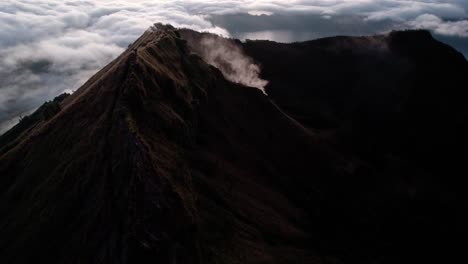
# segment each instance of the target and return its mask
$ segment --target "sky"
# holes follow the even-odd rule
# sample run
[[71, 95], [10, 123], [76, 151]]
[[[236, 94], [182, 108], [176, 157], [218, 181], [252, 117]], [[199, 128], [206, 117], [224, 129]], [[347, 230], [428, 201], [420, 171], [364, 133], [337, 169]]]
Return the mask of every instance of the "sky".
[[299, 41], [337, 35], [365, 35], [383, 33], [396, 29], [428, 29], [440, 40], [454, 46], [468, 57], [468, 0], [294, 0], [290, 1], [270, 0], [217, 0], [160, 1], [138, 0], [127, 1], [89, 0], [78, 1], [64, 0], [1, 0], [0, 5], [0, 134], [17, 123], [20, 116], [29, 114], [44, 102], [53, 98], [63, 92], [71, 92], [79, 88], [87, 79], [117, 56], [155, 22], [169, 23], [177, 27], [185, 27], [242, 39], [268, 39], [283, 42]]

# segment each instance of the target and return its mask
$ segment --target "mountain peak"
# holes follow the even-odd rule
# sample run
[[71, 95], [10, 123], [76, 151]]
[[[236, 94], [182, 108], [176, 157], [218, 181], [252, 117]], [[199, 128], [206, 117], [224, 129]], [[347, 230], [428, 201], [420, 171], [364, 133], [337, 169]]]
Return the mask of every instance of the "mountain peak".
[[466, 234], [466, 225], [453, 224], [452, 219], [467, 222], [465, 193], [466, 157], [466, 90], [458, 85], [466, 80], [467, 65], [448, 46], [427, 38], [427, 33], [407, 32], [368, 37], [340, 37], [290, 44], [261, 41], [242, 42], [213, 35], [175, 29], [168, 25], [157, 24], [148, 30], [123, 53], [94, 76], [72, 95], [60, 97], [44, 106], [7, 135], [8, 146], [0, 149], [0, 252], [2, 262], [20, 264], [33, 263], [223, 263], [392, 263], [419, 262], [405, 256], [409, 253], [418, 260], [435, 259], [426, 252], [451, 252], [457, 245], [453, 234]]
[[[35, 261], [54, 263], [139, 263], [146, 262], [177, 263], [203, 263], [222, 260], [234, 263], [247, 257], [259, 260], [266, 256], [290, 259], [309, 259], [313, 257], [306, 251], [284, 254], [276, 251], [281, 247], [271, 247], [263, 238], [263, 232], [271, 233], [273, 240], [303, 240], [308, 238], [298, 220], [304, 212], [293, 205], [311, 194], [299, 191], [291, 198], [282, 195], [280, 190], [290, 192], [307, 180], [287, 174], [306, 170], [304, 159], [316, 157], [314, 171], [334, 172], [338, 166], [327, 166], [333, 161], [319, 162], [329, 154], [315, 146], [314, 137], [300, 125], [285, 115], [258, 90], [228, 81], [219, 70], [207, 64], [198, 56], [189, 52], [185, 43], [170, 26], [157, 25], [145, 33], [121, 55], [95, 75], [79, 89], [60, 103], [60, 109], [52, 118], [35, 124], [18, 143], [0, 156], [0, 208], [1, 256], [6, 263], [29, 263]], [[283, 153], [290, 153], [298, 158], [283, 162]], [[254, 255], [248, 254], [252, 242], [259, 246]], [[258, 218], [258, 224], [247, 221], [248, 217]], [[276, 220], [270, 223], [268, 215], [273, 212]], [[246, 232], [246, 237], [234, 235], [238, 232]], [[224, 210], [220, 204], [230, 204]], [[223, 234], [222, 244], [217, 234]]]
[[[195, 222], [191, 187], [185, 178], [186, 166], [181, 151], [182, 146], [191, 141], [195, 102], [194, 93], [202, 94], [202, 86], [210, 85], [210, 76], [217, 76], [202, 61], [186, 54], [182, 43], [168, 26], [157, 30], [149, 30], [125, 52], [93, 77], [77, 91], [62, 102], [61, 109], [53, 118], [40, 124], [29, 132], [29, 137], [1, 156], [2, 194], [7, 194], [0, 207], [3, 213], [17, 219], [14, 223], [8, 222], [9, 217], [1, 219], [2, 237], [9, 239], [0, 241], [0, 247], [7, 262], [27, 263], [34, 259], [61, 261], [71, 258], [76, 262], [99, 263], [104, 260], [114, 263], [124, 262], [136, 252], [151, 248], [167, 247], [179, 232], [190, 230]], [[43, 244], [37, 243], [42, 237], [50, 237], [51, 247], [58, 249], [52, 255]], [[37, 231], [25, 233], [22, 239], [11, 244], [11, 237], [31, 228]], [[43, 215], [36, 223], [28, 222], [29, 216]], [[23, 246], [29, 254], [12, 255]], [[186, 253], [180, 256], [187, 264], [196, 260], [183, 258], [193, 255]], [[193, 247], [178, 239], [179, 244], [188, 250]], [[14, 203], [14, 197], [22, 197]], [[96, 250], [98, 255], [89, 255]], [[168, 256], [158, 256], [162, 260]], [[23, 215], [25, 209], [30, 213]], [[75, 251], [79, 247], [82, 253]], [[59, 199], [50, 200], [52, 196]]]

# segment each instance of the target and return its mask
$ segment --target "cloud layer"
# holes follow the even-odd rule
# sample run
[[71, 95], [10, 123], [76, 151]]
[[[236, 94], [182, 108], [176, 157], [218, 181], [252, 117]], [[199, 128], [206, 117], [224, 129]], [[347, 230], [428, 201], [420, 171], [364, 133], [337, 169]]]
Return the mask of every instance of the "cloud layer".
[[468, 37], [468, 0], [447, 0], [443, 1], [427, 0], [412, 1], [408, 0], [300, 0], [290, 1], [268, 0], [232, 0], [218, 1], [210, 0], [166, 1], [132, 0], [124, 1], [90, 0], [86, 1], [32, 0], [5, 0], [0, 2], [0, 94], [0, 133], [15, 123], [19, 115], [24, 115], [61, 92], [75, 90], [94, 73], [119, 54], [151, 25], [156, 22], [170, 23], [177, 27], [184, 27], [226, 35], [230, 35], [226, 29], [213, 25], [208, 16], [238, 13], [248, 13], [254, 16], [277, 14], [294, 14], [311, 15], [327, 19], [350, 16], [367, 23], [379, 23], [390, 20], [395, 27], [428, 28], [441, 35], [461, 37]]

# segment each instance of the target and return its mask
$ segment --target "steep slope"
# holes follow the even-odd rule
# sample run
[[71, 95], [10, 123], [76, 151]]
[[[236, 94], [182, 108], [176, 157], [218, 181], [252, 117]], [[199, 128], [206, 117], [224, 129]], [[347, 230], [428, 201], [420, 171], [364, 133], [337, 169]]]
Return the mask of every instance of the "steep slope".
[[61, 103], [61, 110], [49, 120], [41, 122], [24, 135], [22, 141], [0, 156], [0, 254], [2, 263], [301, 263], [320, 262], [319, 255], [312, 250], [311, 230], [313, 225], [311, 214], [320, 195], [316, 189], [323, 179], [345, 175], [346, 163], [318, 143], [311, 134], [296, 122], [285, 115], [258, 90], [226, 81], [220, 72], [189, 52], [173, 27], [157, 25], [147, 32], [124, 53], [89, 80], [85, 85]]
[[328, 203], [332, 209], [318, 218], [321, 222], [320, 248], [348, 262], [357, 263], [391, 263], [459, 260], [463, 258], [462, 244], [456, 242], [468, 233], [465, 223], [468, 219], [468, 198], [466, 194], [468, 151], [467, 139], [468, 111], [465, 101], [468, 97], [466, 86], [468, 74], [468, 63], [462, 55], [452, 48], [432, 38], [428, 31], [404, 31], [369, 37], [334, 37], [298, 43], [285, 44], [268, 41], [241, 41], [224, 39], [209, 34], [183, 30], [181, 34], [192, 49], [201, 54], [206, 52], [207, 39], [220, 45], [236, 45], [256, 63], [261, 65], [261, 78], [267, 80], [266, 93], [282, 109], [337, 152], [361, 166], [353, 172], [350, 179], [337, 182], [331, 189], [321, 188], [321, 193], [334, 193], [330, 199], [320, 204]]

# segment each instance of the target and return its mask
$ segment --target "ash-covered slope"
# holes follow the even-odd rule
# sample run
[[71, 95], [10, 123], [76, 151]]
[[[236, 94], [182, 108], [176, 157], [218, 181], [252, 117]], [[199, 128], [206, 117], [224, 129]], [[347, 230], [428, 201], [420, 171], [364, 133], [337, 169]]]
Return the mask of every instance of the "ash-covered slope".
[[259, 90], [226, 81], [219, 71], [188, 51], [184, 42], [173, 28], [159, 25], [146, 33], [118, 58], [95, 75], [81, 88], [60, 103], [60, 110], [52, 118], [38, 122], [21, 136], [21, 141], [0, 155], [0, 259], [2, 263], [292, 263], [320, 262], [311, 231], [314, 225], [313, 213], [320, 209], [316, 205], [321, 198], [318, 186], [326, 184], [324, 179], [336, 179], [348, 173], [344, 171], [346, 164], [317, 142], [311, 133], [284, 114]]

